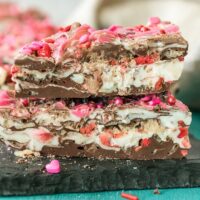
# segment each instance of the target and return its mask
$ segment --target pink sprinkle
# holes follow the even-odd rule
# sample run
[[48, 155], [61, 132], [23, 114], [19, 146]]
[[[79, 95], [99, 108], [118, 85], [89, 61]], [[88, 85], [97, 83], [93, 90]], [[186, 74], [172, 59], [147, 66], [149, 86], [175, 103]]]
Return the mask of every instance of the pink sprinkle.
[[116, 97], [114, 100], [114, 104], [117, 105], [122, 105], [123, 103], [123, 99], [120, 97]]
[[108, 30], [113, 32], [117, 30], [119, 27], [120, 26], [114, 25], [113, 25], [109, 27]]
[[89, 38], [89, 35], [87, 34], [83, 35], [82, 35], [79, 40], [79, 43], [82, 44], [87, 42]]
[[180, 101], [178, 100], [176, 100], [176, 102], [175, 106], [176, 106], [183, 111], [186, 112], [188, 111], [188, 107]]
[[46, 164], [45, 169], [46, 167], [46, 171], [50, 174], [55, 174], [60, 173], [61, 169], [60, 168], [60, 164], [58, 160], [53, 160], [48, 164]]
[[88, 29], [88, 32], [91, 33], [95, 31], [95, 29], [91, 27], [91, 28]]
[[158, 97], [153, 97], [153, 99], [147, 103], [151, 106], [155, 106], [160, 104], [161, 102], [160, 98]]
[[44, 143], [49, 142], [53, 137], [53, 135], [49, 132], [45, 130], [41, 129], [37, 129], [33, 130], [31, 134], [37, 139], [41, 142]]
[[32, 54], [32, 50], [31, 49], [27, 47], [23, 47], [20, 51], [22, 53], [26, 55], [31, 55]]
[[179, 27], [173, 24], [170, 24], [168, 27], [164, 28], [165, 32], [168, 33], [174, 33], [179, 32]]
[[65, 107], [65, 103], [61, 101], [55, 103], [55, 108], [58, 109], [64, 109]]
[[151, 97], [153, 96], [150, 95], [146, 96], [142, 98], [141, 97], [141, 101], [147, 102], [151, 100], [153, 98]]
[[88, 116], [93, 109], [94, 108], [92, 108], [86, 104], [81, 104], [76, 106], [75, 106], [73, 110], [72, 109], [72, 114], [76, 115], [78, 117], [82, 118]]
[[39, 49], [43, 46], [43, 42], [37, 41], [32, 42], [29, 46], [29, 48], [33, 50], [34, 51], [38, 50]]
[[103, 102], [99, 103], [96, 105], [98, 109], [99, 108], [103, 108], [103, 103], [101, 103]]
[[150, 17], [148, 20], [148, 25], [150, 26], [159, 24], [161, 21], [159, 17]]

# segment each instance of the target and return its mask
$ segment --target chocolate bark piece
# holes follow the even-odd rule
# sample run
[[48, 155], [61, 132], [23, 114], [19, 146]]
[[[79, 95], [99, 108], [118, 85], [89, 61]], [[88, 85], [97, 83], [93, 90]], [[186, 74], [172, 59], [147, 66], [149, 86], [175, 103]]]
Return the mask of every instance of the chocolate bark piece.
[[15, 65], [20, 69], [13, 78], [16, 84], [16, 97], [26, 97], [31, 96], [49, 98], [83, 98], [93, 96], [114, 96], [118, 95], [123, 96], [157, 93], [167, 90], [169, 85], [173, 82], [179, 79], [182, 72], [184, 56], [187, 54], [188, 45], [186, 40], [182, 37], [177, 26], [168, 22], [164, 22], [160, 21], [156, 23], [150, 23], [146, 26], [124, 27], [119, 26], [113, 27], [113, 26], [103, 30], [95, 30], [91, 27], [87, 25], [72, 24], [54, 35], [39, 42], [34, 42], [24, 47], [15, 61]]
[[191, 122], [191, 114], [186, 106], [176, 99], [168, 101], [173, 97], [163, 93], [162, 95], [154, 95], [135, 97], [96, 98], [76, 99], [54, 99], [56, 100], [40, 99], [20, 100], [8, 99], [1, 104], [0, 111], [0, 136], [1, 140], [17, 149], [23, 150], [27, 149], [46, 154], [63, 155], [71, 157], [86, 157], [132, 159], [155, 159], [178, 158], [186, 156], [190, 145], [188, 134], [188, 128]]

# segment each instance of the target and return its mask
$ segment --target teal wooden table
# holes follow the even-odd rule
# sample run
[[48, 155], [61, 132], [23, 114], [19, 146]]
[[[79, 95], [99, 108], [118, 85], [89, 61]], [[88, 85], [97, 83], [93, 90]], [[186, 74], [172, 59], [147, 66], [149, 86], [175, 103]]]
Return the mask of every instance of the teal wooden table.
[[[160, 190], [160, 194], [153, 194], [153, 190], [131, 190], [125, 192], [128, 193], [138, 196], [139, 200], [200, 200], [200, 188], [192, 188], [188, 189], [166, 189]], [[121, 191], [113, 191], [112, 192], [108, 192], [86, 193], [80, 193], [68, 194], [46, 195], [41, 196], [21, 197], [0, 197], [0, 200], [122, 200], [121, 195]], [[200, 139], [200, 112], [193, 112], [193, 121], [191, 126], [190, 131], [193, 135], [199, 139]]]

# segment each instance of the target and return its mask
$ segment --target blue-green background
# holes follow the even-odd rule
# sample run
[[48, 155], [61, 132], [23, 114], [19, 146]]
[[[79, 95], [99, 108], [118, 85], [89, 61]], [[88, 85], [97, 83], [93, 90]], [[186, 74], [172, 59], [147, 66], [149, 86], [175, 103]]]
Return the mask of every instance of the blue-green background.
[[[68, 194], [46, 195], [38, 196], [24, 197], [0, 197], [0, 200], [118, 200], [122, 200], [121, 195], [121, 191], [114, 191], [110, 192], [106, 192], [88, 193], [78, 193]], [[160, 190], [161, 195], [157, 195], [153, 194], [153, 190], [131, 190], [125, 192], [128, 193], [138, 196], [139, 200], [200, 200], [200, 188], [189, 188], [187, 189], [168, 189]], [[200, 139], [200, 112], [193, 112], [193, 120], [192, 124], [190, 128], [190, 133], [192, 133], [196, 138]]]

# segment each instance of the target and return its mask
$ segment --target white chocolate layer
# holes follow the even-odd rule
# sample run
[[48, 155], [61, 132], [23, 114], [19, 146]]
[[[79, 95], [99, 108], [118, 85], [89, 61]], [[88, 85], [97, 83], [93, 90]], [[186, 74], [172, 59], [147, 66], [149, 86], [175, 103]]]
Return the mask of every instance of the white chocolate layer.
[[[120, 109], [116, 106], [111, 114], [105, 113], [105, 109], [96, 109], [83, 120], [92, 121], [96, 121], [97, 126], [90, 136], [80, 133], [79, 129], [66, 131], [69, 125], [67, 122], [72, 121], [70, 122], [76, 123], [81, 122], [82, 118], [78, 117], [70, 112], [70, 110], [48, 112], [45, 108], [39, 111], [37, 114], [33, 115], [31, 120], [37, 123], [39, 128], [35, 128], [35, 124], [31, 122], [23, 124], [19, 118], [11, 117], [6, 118], [1, 115], [0, 118], [0, 138], [4, 141], [15, 141], [22, 144], [31, 150], [37, 151], [41, 151], [44, 146], [55, 147], [61, 147], [58, 141], [72, 140], [79, 145], [84, 145], [93, 143], [105, 149], [116, 150], [125, 149], [138, 146], [141, 139], [150, 138], [154, 135], [157, 135], [162, 141], [166, 141], [169, 137], [176, 144], [177, 144], [182, 148], [189, 148], [189, 146], [185, 146], [184, 141], [188, 138], [179, 138], [178, 136], [180, 132], [178, 123], [181, 119], [188, 127], [191, 122], [191, 113], [172, 108], [168, 111], [156, 112], [152, 110], [136, 106], [136, 107]], [[122, 126], [122, 130], [127, 133], [119, 138], [111, 138], [111, 146], [104, 145], [100, 139], [100, 135], [108, 128], [112, 126], [108, 124], [114, 120], [118, 125]], [[130, 124], [134, 119], [149, 120], [155, 119], [155, 120], [159, 121], [160, 127], [151, 129], [142, 132]], [[37, 139], [32, 133], [39, 129], [45, 130], [47, 133], [51, 132], [53, 136], [50, 140], [42, 142], [43, 141]], [[50, 128], [47, 127], [53, 127], [54, 131], [52, 133]], [[19, 130], [10, 130], [14, 127]], [[113, 112], [115, 115], [115, 119], [113, 119]]]

